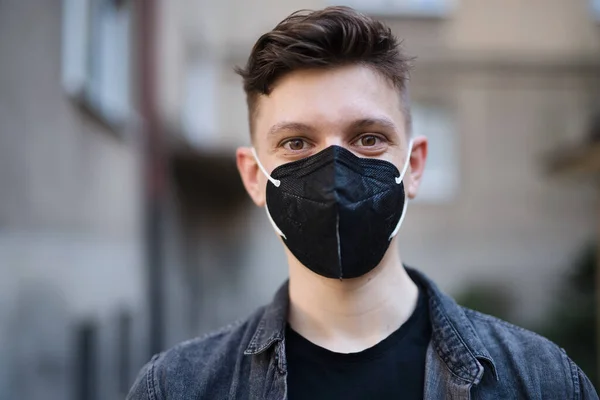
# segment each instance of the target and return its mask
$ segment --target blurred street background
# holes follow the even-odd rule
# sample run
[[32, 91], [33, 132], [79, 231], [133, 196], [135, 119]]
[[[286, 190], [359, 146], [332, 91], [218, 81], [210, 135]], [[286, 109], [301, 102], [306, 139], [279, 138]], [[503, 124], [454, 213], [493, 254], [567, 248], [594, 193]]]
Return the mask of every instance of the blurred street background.
[[107, 0], [0, 0], [0, 400], [103, 400], [124, 398], [138, 370], [152, 354], [245, 316], [267, 301], [288, 275], [283, 250], [263, 211], [254, 207], [244, 191], [235, 166], [234, 148], [249, 144], [246, 106], [241, 81], [232, 68], [244, 64], [255, 40], [294, 10], [346, 4], [387, 21], [416, 60], [411, 85], [415, 132], [430, 137], [430, 154], [420, 197], [410, 204], [400, 235], [403, 261], [423, 271], [463, 304], [493, 314], [546, 335], [566, 349], [594, 382], [598, 383], [598, 286], [600, 207], [600, 0], [591, 0]]

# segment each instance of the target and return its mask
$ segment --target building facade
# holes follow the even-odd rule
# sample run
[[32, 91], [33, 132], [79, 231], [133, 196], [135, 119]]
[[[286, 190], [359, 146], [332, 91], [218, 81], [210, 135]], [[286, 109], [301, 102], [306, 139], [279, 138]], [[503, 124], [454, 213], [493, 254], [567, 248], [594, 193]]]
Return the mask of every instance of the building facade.
[[145, 282], [143, 266], [142, 193], [140, 139], [135, 130], [133, 89], [129, 83], [129, 47], [135, 13], [128, 2], [39, 1], [19, 0], [0, 3], [0, 227], [0, 399], [36, 399], [63, 400], [123, 398], [140, 364], [147, 358], [144, 332]]
[[[33, 399], [111, 399], [123, 397], [140, 365], [149, 359], [153, 315], [148, 306], [160, 304], [161, 349], [241, 318], [269, 299], [288, 274], [283, 250], [265, 215], [248, 201], [235, 166], [234, 149], [249, 142], [246, 105], [240, 78], [233, 73], [233, 66], [244, 64], [254, 41], [288, 14], [302, 8], [314, 9], [333, 4], [322, 0], [255, 1], [157, 0], [154, 74], [148, 83], [157, 87], [157, 117], [165, 146], [165, 187], [157, 242], [148, 241], [144, 149], [147, 115], [140, 114], [140, 63], [138, 2], [111, 0], [0, 1], [0, 361], [0, 398]], [[558, 182], [547, 177], [543, 160], [546, 152], [581, 141], [600, 94], [600, 27], [597, 0], [349, 0], [345, 3], [386, 20], [416, 60], [411, 85], [415, 132], [430, 138], [430, 157], [420, 198], [411, 203], [399, 238], [404, 261], [428, 274], [453, 295], [478, 282], [493, 282], [505, 288], [516, 302], [513, 318], [527, 323], [541, 317], [574, 254], [597, 234], [597, 189], [587, 181]], [[149, 255], [157, 254], [158, 275], [148, 274]], [[158, 301], [147, 288], [160, 287]]]

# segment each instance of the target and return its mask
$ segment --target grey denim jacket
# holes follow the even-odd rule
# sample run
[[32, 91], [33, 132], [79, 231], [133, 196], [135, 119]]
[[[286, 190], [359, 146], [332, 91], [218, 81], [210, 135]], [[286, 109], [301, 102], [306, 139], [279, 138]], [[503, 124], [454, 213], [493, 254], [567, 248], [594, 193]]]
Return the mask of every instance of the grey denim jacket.
[[[420, 282], [426, 288], [429, 300], [432, 337], [426, 356], [424, 399], [598, 399], [595, 389], [587, 377], [561, 348], [539, 335], [490, 316], [464, 308], [439, 290], [436, 285], [420, 272], [407, 268], [412, 279]], [[285, 330], [288, 306], [288, 283], [279, 289], [272, 303], [259, 309], [249, 318], [201, 338], [193, 339], [155, 356], [141, 370], [127, 398], [131, 400], [196, 399], [253, 399], [278, 400], [287, 398], [285, 343]]]

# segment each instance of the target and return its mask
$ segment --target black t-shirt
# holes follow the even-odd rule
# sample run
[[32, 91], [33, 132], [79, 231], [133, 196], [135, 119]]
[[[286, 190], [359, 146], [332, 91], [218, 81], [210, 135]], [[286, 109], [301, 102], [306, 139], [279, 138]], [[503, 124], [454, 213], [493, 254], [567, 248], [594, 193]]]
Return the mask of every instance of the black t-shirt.
[[312, 343], [293, 330], [288, 324], [286, 331], [286, 352], [288, 368], [288, 396], [290, 400], [308, 399], [312, 400], [325, 399], [423, 399], [426, 350], [431, 336], [427, 297], [420, 287], [417, 308], [407, 321], [397, 330], [376, 345], [358, 353], [335, 353]]

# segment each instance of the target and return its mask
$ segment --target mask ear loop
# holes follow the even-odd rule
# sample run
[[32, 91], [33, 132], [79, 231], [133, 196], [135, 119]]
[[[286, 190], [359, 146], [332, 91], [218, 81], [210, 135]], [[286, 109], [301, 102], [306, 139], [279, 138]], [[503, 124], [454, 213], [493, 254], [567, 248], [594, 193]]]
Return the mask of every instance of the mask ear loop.
[[400, 184], [402, 181], [410, 163], [410, 157], [412, 152], [413, 140], [412, 138], [409, 142], [408, 147], [407, 159], [406, 160], [401, 173], [400, 176], [396, 177], [395, 180], [396, 184]]
[[267, 178], [275, 187], [279, 187], [281, 183], [280, 180], [275, 179], [270, 176], [270, 175], [263, 166], [260, 161], [257, 155], [255, 148], [253, 147], [251, 150], [254, 157], [260, 169]]
[[[410, 159], [412, 151], [413, 141], [411, 138], [408, 147], [408, 151], [407, 158], [400, 176], [395, 178], [396, 184], [401, 184], [410, 163]], [[394, 230], [391, 234], [388, 240], [391, 240], [398, 233], [406, 214], [407, 207], [408, 203], [408, 199], [406, 195], [406, 191], [404, 189], [404, 198], [405, 196], [404, 203], [402, 213], [399, 221]]]
[[[275, 187], [280, 187], [281, 181], [273, 178], [268, 174], [266, 170], [263, 166], [258, 158], [255, 148], [250, 149], [259, 167], [262, 172], [269, 180]], [[287, 240], [286, 236], [276, 224], [273, 219], [268, 209], [268, 205], [265, 205], [265, 210], [268, 218], [276, 233], [280, 235], [283, 239]]]

